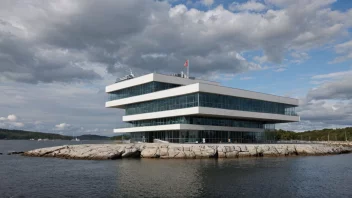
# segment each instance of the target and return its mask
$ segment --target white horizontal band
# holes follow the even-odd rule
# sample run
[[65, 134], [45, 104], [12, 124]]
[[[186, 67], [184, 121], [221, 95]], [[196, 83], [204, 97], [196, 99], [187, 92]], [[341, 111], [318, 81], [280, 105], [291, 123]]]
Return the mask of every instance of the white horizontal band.
[[117, 108], [122, 107], [125, 105], [130, 104], [142, 102], [155, 100], [160, 99], [177, 96], [193, 93], [195, 93], [199, 91], [199, 84], [197, 83], [195, 84], [194, 84], [178, 87], [156, 92], [141, 95], [115, 100], [106, 102], [106, 107], [113, 107]]
[[156, 112], [140, 114], [131, 115], [123, 116], [123, 121], [127, 122], [128, 121], [132, 121], [152, 119], [181, 116], [197, 115], [200, 116], [223, 117], [227, 118], [250, 119], [261, 120], [273, 122], [295, 122], [300, 121], [300, 116], [293, 116], [277, 114], [265, 113], [253, 112], [233, 110], [221, 109], [217, 108], [199, 107], [192, 107], [188, 108], [172, 110]]
[[296, 99], [266, 94], [237, 89], [230, 88], [213, 85], [207, 84], [198, 83], [179, 87], [161, 91], [141, 95], [110, 101], [106, 102], [106, 107], [124, 108], [124, 105], [155, 100], [160, 99], [183, 95], [192, 93], [201, 92], [224, 95], [260, 100], [280, 103], [298, 106], [299, 101]]
[[138, 132], [162, 131], [175, 130], [202, 130], [221, 131], [231, 131], [252, 132], [264, 132], [264, 129], [256, 128], [252, 128], [232, 127], [221, 126], [203, 125], [183, 124], [171, 124], [169, 125], [164, 125], [148, 126], [136, 127], [124, 128], [114, 129], [114, 132], [117, 133]]

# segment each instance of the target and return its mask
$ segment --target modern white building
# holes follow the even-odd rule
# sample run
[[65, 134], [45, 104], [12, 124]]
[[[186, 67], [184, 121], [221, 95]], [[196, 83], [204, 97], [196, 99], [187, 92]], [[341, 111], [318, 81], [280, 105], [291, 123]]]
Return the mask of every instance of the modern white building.
[[275, 127], [275, 123], [298, 122], [301, 118], [296, 114], [295, 109], [298, 105], [298, 100], [296, 99], [232, 88], [222, 86], [216, 82], [206, 81], [192, 78], [187, 78], [181, 75], [174, 76], [152, 73], [147, 75], [134, 78], [129, 78], [106, 87], [106, 91], [109, 95], [109, 99], [106, 103], [106, 108], [116, 108], [125, 109], [125, 115], [121, 119], [127, 124], [114, 129], [114, 133], [130, 133], [132, 141], [151, 142], [155, 139], [181, 143], [190, 142], [222, 143], [227, 142], [266, 142], [275, 140], [275, 134], [272, 129]]

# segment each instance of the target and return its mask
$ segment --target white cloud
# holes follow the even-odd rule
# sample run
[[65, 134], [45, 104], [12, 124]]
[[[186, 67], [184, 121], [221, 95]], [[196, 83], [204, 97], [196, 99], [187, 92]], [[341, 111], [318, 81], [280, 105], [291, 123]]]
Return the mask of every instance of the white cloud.
[[264, 4], [260, 3], [255, 0], [251, 0], [241, 4], [236, 2], [234, 2], [229, 5], [229, 9], [233, 11], [262, 11], [266, 9], [266, 6]]
[[3, 128], [17, 128], [15, 129], [21, 128], [25, 126], [25, 124], [21, 122], [17, 122], [18, 119], [16, 115], [12, 114], [5, 117], [0, 117], [0, 122], [1, 120], [0, 127]]
[[290, 54], [293, 59], [292, 61], [291, 59], [291, 62], [299, 64], [309, 59], [311, 57], [307, 54], [309, 53], [303, 52], [293, 51], [295, 52], [293, 52]]
[[310, 90], [307, 95], [308, 99], [311, 100], [333, 99], [337, 99], [346, 100], [352, 99], [352, 86], [351, 82], [350, 77], [346, 77], [338, 80], [329, 81], [325, 83], [323, 83], [319, 86]]
[[287, 70], [287, 68], [283, 67], [279, 68], [273, 70], [276, 72], [282, 72]]
[[352, 76], [352, 70], [347, 70], [349, 71], [335, 72], [327, 74], [318, 75], [312, 76], [312, 79], [341, 79], [343, 77]]
[[268, 62], [268, 57], [266, 56], [256, 56], [252, 59], [255, 61], [260, 63], [261, 64], [266, 63], [264, 62]]
[[345, 53], [347, 51], [351, 51], [352, 49], [352, 40], [348, 41], [344, 43], [339, 44], [335, 46], [335, 49], [337, 53]]
[[351, 82], [352, 70], [346, 70], [348, 71], [335, 72], [331, 73], [312, 76], [311, 79], [316, 80], [312, 82], [316, 82], [319, 86], [312, 89], [308, 92], [307, 97], [308, 100], [315, 100], [330, 99], [347, 100], [352, 99], [352, 84]]
[[66, 123], [62, 123], [55, 125], [55, 130], [64, 130], [70, 127], [71, 127], [71, 125]]
[[20, 122], [14, 122], [10, 124], [18, 128], [23, 127], [24, 127], [24, 124]]
[[16, 115], [12, 114], [10, 115], [9, 115], [6, 117], [0, 117], [0, 121], [8, 121], [13, 122], [17, 120], [18, 119]]
[[348, 125], [341, 124], [343, 125], [335, 124], [328, 124], [324, 122], [315, 121], [303, 120], [299, 121], [301, 122], [293, 123], [288, 123], [278, 124], [276, 125], [276, 129], [280, 129], [298, 132], [302, 132], [312, 130], [320, 130], [326, 128], [333, 128], [331, 129], [350, 127], [351, 125], [346, 124]]
[[202, 3], [207, 6], [211, 6], [214, 2], [214, 0], [202, 0]]
[[339, 63], [345, 61], [349, 59], [352, 59], [352, 40], [336, 45], [335, 48], [335, 52], [340, 55], [337, 57], [332, 61], [329, 63]]
[[347, 59], [352, 59], [352, 52], [350, 53], [349, 53], [344, 56], [339, 56], [334, 59], [335, 60], [328, 62], [331, 64], [339, 63], [349, 60]]
[[324, 7], [329, 5], [337, 1], [338, 0], [318, 0], [320, 1], [312, 0], [263, 0], [266, 2], [264, 3], [271, 4], [277, 6], [283, 7], [288, 6], [290, 6], [298, 4], [303, 6], [309, 4], [310, 8], [308, 9], [313, 9], [319, 7]]
[[285, 124], [280, 126], [285, 126], [291, 129], [304, 130], [308, 130], [326, 128], [340, 128], [352, 125], [352, 85], [350, 82], [351, 71], [344, 71], [342, 72], [336, 72], [312, 76], [311, 79], [319, 80], [318, 86], [309, 90], [305, 98], [301, 99], [300, 105], [298, 109], [298, 113], [301, 117], [302, 122], [294, 124]]
[[17, 120], [17, 116], [13, 114], [9, 115], [8, 115], [7, 119], [10, 121], [16, 121]]

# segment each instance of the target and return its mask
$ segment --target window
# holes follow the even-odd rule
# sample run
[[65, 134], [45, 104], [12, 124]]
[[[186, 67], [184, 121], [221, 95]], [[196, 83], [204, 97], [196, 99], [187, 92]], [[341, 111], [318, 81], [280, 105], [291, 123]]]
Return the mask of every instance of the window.
[[173, 84], [158, 82], [153, 81], [153, 82], [143, 84], [127, 88], [116, 91], [109, 93], [109, 101], [114, 100], [116, 100], [129, 97], [145, 94], [163, 90], [169, 89], [181, 86], [182, 85]]
[[137, 114], [153, 112], [170, 110], [186, 108], [198, 106], [205, 107], [217, 108], [234, 110], [267, 113], [287, 115], [293, 116], [297, 115], [295, 111], [295, 106], [291, 105], [273, 102], [230, 96], [214, 94], [206, 93], [195, 93], [191, 94], [167, 98], [151, 101], [138, 103], [127, 105], [126, 110], [126, 115], [130, 115]]
[[272, 125], [265, 125], [265, 122], [259, 121], [236, 120], [232, 119], [215, 118], [207, 117], [198, 117], [183, 116], [179, 117], [173, 117], [156, 119], [144, 120], [134, 121], [128, 122], [128, 125], [122, 125], [120, 128], [134, 127], [149, 126], [165, 125], [172, 124], [189, 124], [202, 125], [223, 126], [234, 127], [255, 128], [263, 128], [264, 130], [264, 124], [267, 128], [271, 127], [272, 128], [276, 126]]

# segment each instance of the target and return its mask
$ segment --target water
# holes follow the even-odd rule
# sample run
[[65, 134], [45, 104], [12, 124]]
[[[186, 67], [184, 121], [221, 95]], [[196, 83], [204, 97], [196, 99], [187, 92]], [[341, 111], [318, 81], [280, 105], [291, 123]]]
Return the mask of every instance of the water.
[[[10, 156], [4, 155], [0, 156], [0, 197], [117, 197], [352, 197], [352, 154], [345, 155], [302, 157], [276, 158], [265, 158], [209, 160], [172, 160], [150, 159], [128, 159], [112, 161], [99, 161], [69, 160], [50, 158], [41, 158], [25, 157], [18, 155]], [[78, 142], [60, 141], [47, 142], [25, 141], [8, 141], [0, 141], [0, 152], [5, 153], [9, 151], [22, 151], [30, 149], [67, 144]], [[102, 141], [81, 141], [85, 143], [102, 143]]]

